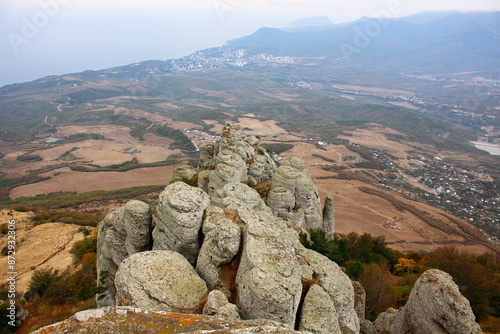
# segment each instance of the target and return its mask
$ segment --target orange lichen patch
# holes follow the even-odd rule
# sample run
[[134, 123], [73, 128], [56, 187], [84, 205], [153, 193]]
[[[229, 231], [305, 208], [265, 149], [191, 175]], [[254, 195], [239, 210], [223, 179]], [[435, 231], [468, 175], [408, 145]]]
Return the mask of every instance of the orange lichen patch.
[[170, 313], [167, 316], [168, 318], [176, 321], [180, 324], [184, 326], [189, 326], [193, 324], [200, 319], [197, 315], [190, 314]]

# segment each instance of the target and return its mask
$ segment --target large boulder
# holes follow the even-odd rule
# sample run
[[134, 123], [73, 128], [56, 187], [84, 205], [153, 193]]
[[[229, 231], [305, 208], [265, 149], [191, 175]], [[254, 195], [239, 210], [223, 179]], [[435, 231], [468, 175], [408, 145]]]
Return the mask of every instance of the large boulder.
[[223, 188], [218, 190], [214, 192], [211, 198], [211, 204], [222, 208], [226, 208], [232, 205], [234, 206], [243, 205], [251, 207], [253, 209], [262, 210], [267, 208], [264, 202], [257, 191], [249, 187], [247, 184], [239, 183], [232, 183], [226, 184]]
[[296, 232], [287, 227], [284, 221], [275, 216], [268, 210], [257, 211], [241, 205], [238, 209], [239, 217], [245, 224], [243, 236], [243, 246], [241, 260], [236, 279], [236, 283], [238, 290], [238, 298], [237, 302], [243, 319], [267, 319], [281, 322], [293, 326], [295, 322], [298, 308], [301, 298], [302, 288], [301, 277], [302, 271], [296, 256], [296, 250], [300, 245]]
[[218, 150], [218, 146], [215, 142], [211, 141], [207, 141], [200, 144], [199, 147], [200, 156], [199, 160], [199, 164], [198, 168], [200, 171], [205, 170], [212, 170], [214, 167], [214, 157], [215, 157]]
[[434, 268], [423, 273], [414, 285], [407, 303], [403, 308], [396, 316], [391, 326], [391, 333], [395, 334], [412, 332], [414, 334], [471, 334], [482, 333], [481, 329], [475, 321], [475, 317], [468, 301], [460, 292], [452, 277], [448, 274]]
[[[305, 166], [301, 159], [295, 158], [292, 159], [286, 159], [283, 165], [279, 167], [272, 179], [271, 190], [272, 197], [268, 203], [268, 205], [282, 216], [284, 215], [291, 220], [294, 225], [301, 227], [308, 231], [315, 229], [323, 229], [323, 222], [321, 210], [321, 205], [318, 191], [309, 174], [305, 172]], [[279, 194], [286, 194], [283, 189], [287, 189], [294, 197], [295, 201], [294, 207], [290, 208], [288, 205], [276, 200]], [[284, 212], [285, 207], [289, 208], [287, 213]], [[299, 226], [298, 222], [303, 222]], [[291, 200], [287, 197], [288, 202]], [[301, 215], [297, 215], [300, 211]]]
[[298, 334], [303, 333], [283, 324], [267, 320], [233, 321], [213, 316], [193, 314], [182, 314], [148, 310], [129, 307], [107, 307], [79, 312], [70, 318], [58, 323], [44, 327], [33, 332], [34, 334], [51, 333], [56, 334], [79, 333], [120, 334], [139, 333], [143, 334], [164, 333], [178, 334], [186, 333], [243, 334], [251, 333], [272, 334]]
[[328, 293], [317, 284], [312, 285], [307, 293], [302, 307], [299, 330], [306, 331], [316, 334], [341, 334], [340, 325], [339, 327], [338, 319], [334, 304]]
[[329, 294], [334, 304], [338, 316], [338, 320], [342, 333], [359, 333], [360, 329], [359, 319], [354, 308], [355, 304], [354, 288], [349, 278], [336, 263], [322, 255], [309, 249], [304, 248], [299, 251], [299, 255], [302, 256], [313, 270], [313, 276], [319, 281], [319, 285]]
[[114, 286], [114, 278], [119, 265], [124, 259], [133, 254], [151, 249], [152, 237], [151, 233], [152, 227], [152, 220], [149, 205], [140, 201], [134, 200], [128, 202], [124, 207], [117, 209], [112, 209], [99, 225], [97, 245], [97, 272], [99, 285], [105, 287], [105, 291], [96, 296], [97, 305], [101, 307], [115, 305], [115, 298], [116, 290]]
[[183, 182], [175, 182], [167, 187], [160, 195], [157, 210], [156, 226], [153, 232], [153, 250], [168, 250], [177, 252], [181, 254], [194, 266], [197, 258], [200, 247], [199, 237], [201, 232], [204, 211], [208, 206], [210, 201], [208, 195], [200, 189], [192, 187]]
[[198, 257], [196, 269], [201, 278], [205, 280], [210, 290], [217, 289], [224, 290], [230, 296], [230, 286], [224, 286], [224, 282], [221, 270], [223, 265], [228, 264], [236, 255], [240, 248], [241, 230], [239, 226], [228, 218], [224, 218], [217, 221], [215, 228], [206, 235]]
[[209, 293], [207, 301], [203, 309], [203, 314], [210, 315], [230, 320], [239, 320], [240, 318], [237, 306], [229, 302], [225, 294], [218, 290], [214, 290]]
[[388, 308], [387, 311], [380, 313], [377, 317], [374, 323], [375, 328], [378, 334], [379, 333], [391, 333], [391, 327], [396, 317], [399, 312], [399, 310], [392, 308]]
[[187, 260], [179, 253], [168, 251], [150, 251], [132, 255], [121, 263], [115, 277], [115, 285], [117, 290], [116, 301], [117, 306], [130, 306], [154, 310], [183, 313], [201, 313], [203, 303], [208, 294], [208, 290], [205, 283], [199, 276]]
[[174, 170], [172, 178], [172, 181], [194, 181], [196, 176], [197, 176], [197, 172], [195, 168], [193, 166], [189, 165], [185, 165], [179, 167]]

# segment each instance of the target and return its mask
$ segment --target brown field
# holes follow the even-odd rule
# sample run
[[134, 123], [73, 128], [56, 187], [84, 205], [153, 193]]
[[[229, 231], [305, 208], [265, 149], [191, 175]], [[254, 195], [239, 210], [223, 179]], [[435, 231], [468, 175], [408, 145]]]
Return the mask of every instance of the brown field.
[[420, 108], [408, 102], [388, 102], [391, 104], [407, 108], [413, 110], [420, 110]]
[[413, 151], [414, 147], [396, 142], [392, 140], [388, 139], [387, 135], [393, 135], [400, 136], [403, 138], [408, 138], [405, 134], [392, 129], [377, 125], [373, 125], [368, 128], [362, 129], [357, 129], [354, 131], [348, 131], [353, 136], [339, 136], [339, 138], [348, 140], [352, 143], [359, 144], [368, 147], [387, 152], [401, 159], [405, 159], [408, 152]]
[[289, 102], [295, 101], [299, 96], [300, 95], [295, 92], [295, 90], [291, 90], [290, 92], [281, 91], [277, 92], [272, 92], [260, 91], [258, 92], [264, 95], [264, 96]]
[[401, 90], [397, 90], [384, 88], [374, 87], [361, 86], [353, 85], [340, 85], [336, 84], [335, 86], [343, 88], [348, 90], [361, 92], [364, 93], [375, 94], [379, 95], [392, 96], [397, 96], [402, 94], [405, 95], [415, 95], [415, 93], [409, 91]]
[[287, 131], [278, 125], [276, 121], [272, 120], [262, 121], [256, 118], [244, 117], [240, 117], [237, 123], [243, 127], [251, 129], [251, 130], [246, 129], [245, 132], [247, 135], [268, 136], [276, 136], [277, 139], [289, 141], [290, 140], [300, 140], [300, 138], [287, 132]]
[[178, 130], [189, 129], [187, 130], [194, 129], [202, 129], [204, 128], [200, 125], [189, 122], [186, 122], [176, 121], [173, 123], [168, 125], [168, 127]]
[[222, 133], [224, 126], [225, 125], [220, 124], [218, 121], [214, 120], [203, 120], [204, 123], [208, 125], [213, 125], [213, 127], [209, 130], [218, 134]]
[[[86, 192], [96, 190], [114, 190], [137, 186], [168, 184], [172, 177], [173, 170], [179, 166], [165, 166], [161, 167], [142, 168], [131, 170], [127, 172], [79, 172], [73, 171], [68, 168], [63, 168], [56, 171], [52, 171], [41, 175], [53, 176], [48, 180], [34, 184], [30, 184], [15, 188], [10, 191], [10, 198], [16, 198], [22, 196], [35, 196], [39, 194], [47, 194], [52, 192], [67, 191]], [[62, 174], [55, 175], [57, 172]]]
[[[318, 148], [313, 144], [294, 142], [295, 147], [281, 154], [284, 157], [298, 156], [305, 161], [307, 170], [312, 176], [314, 182], [318, 188], [322, 200], [328, 194], [332, 194], [335, 198], [335, 209], [336, 231], [343, 234], [354, 232], [361, 234], [367, 232], [375, 236], [384, 236], [392, 248], [404, 251], [417, 251], [422, 249], [431, 250], [449, 244], [453, 244], [474, 253], [480, 254], [492, 250], [479, 242], [471, 241], [476, 238], [476, 234], [470, 235], [462, 231], [461, 224], [475, 230], [471, 225], [451, 215], [453, 219], [462, 222], [458, 224], [450, 220], [450, 215], [443, 211], [425, 204], [407, 199], [399, 194], [382, 189], [359, 180], [341, 180], [332, 178], [336, 173], [325, 171], [320, 167], [333, 163], [312, 154], [321, 156], [333, 161], [337, 164], [342, 162], [341, 155], [349, 152], [345, 147], [330, 145], [325, 147], [326, 151]], [[407, 209], [400, 210], [387, 199], [361, 191], [359, 187], [367, 187], [388, 194], [389, 198], [393, 197], [397, 201], [403, 204]], [[398, 229], [387, 228], [383, 225], [397, 220]], [[438, 221], [440, 228], [431, 225], [423, 217], [432, 221]]]
[[[63, 270], [72, 265], [73, 259], [69, 251], [75, 242], [83, 239], [83, 234], [78, 232], [79, 226], [59, 223], [52, 223], [35, 226], [31, 225], [31, 213], [12, 212], [13, 216], [8, 215], [9, 210], [3, 210], [0, 214], [0, 224], [4, 224], [13, 219], [16, 221], [16, 238], [18, 242], [16, 245], [16, 270], [17, 274], [16, 291], [22, 294], [27, 291], [30, 279], [35, 269], [46, 269], [51, 267], [55, 269]], [[0, 271], [0, 282], [6, 282], [7, 278], [7, 263], [8, 259], [5, 255], [0, 258], [0, 268], [4, 268]], [[0, 247], [3, 248], [7, 243], [7, 236], [0, 236]], [[92, 227], [87, 228], [92, 231]]]
[[354, 96], [346, 95], [340, 95], [341, 97], [352, 100], [356, 100], [356, 98], [352, 97]]
[[149, 113], [141, 110], [135, 109], [128, 109], [120, 107], [116, 108], [114, 108], [114, 114], [117, 115], [125, 115], [137, 119], [145, 118], [150, 121], [153, 122], [160, 124], [169, 124], [173, 122], [174, 121], [170, 118], [153, 113]]
[[130, 129], [124, 126], [108, 125], [96, 125], [94, 126], [66, 126], [58, 127], [58, 131], [52, 136], [56, 137], [61, 138], [67, 137], [74, 134], [85, 133], [95, 133], [104, 136], [104, 138], [120, 142], [132, 143], [136, 144], [140, 142], [130, 135]]

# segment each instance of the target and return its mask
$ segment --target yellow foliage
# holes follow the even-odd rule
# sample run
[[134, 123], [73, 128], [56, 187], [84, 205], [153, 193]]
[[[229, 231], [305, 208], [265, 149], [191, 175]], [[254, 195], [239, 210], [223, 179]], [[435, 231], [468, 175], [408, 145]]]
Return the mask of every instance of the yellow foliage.
[[416, 262], [414, 260], [410, 259], [403, 258], [399, 258], [398, 261], [398, 265], [397, 263], [394, 267], [394, 274], [398, 275], [402, 275], [406, 273], [414, 273], [418, 271], [418, 266]]

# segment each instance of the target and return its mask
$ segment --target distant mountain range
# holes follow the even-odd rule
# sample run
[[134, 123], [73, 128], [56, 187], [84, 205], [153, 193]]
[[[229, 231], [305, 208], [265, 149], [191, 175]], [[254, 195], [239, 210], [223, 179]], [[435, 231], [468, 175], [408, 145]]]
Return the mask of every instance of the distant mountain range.
[[252, 35], [230, 41], [226, 45], [232, 49], [245, 49], [250, 54], [266, 53], [278, 56], [325, 57], [331, 61], [352, 66], [395, 72], [401, 71], [429, 73], [450, 73], [470, 71], [492, 71], [500, 69], [500, 12], [474, 12], [470, 13], [452, 12], [427, 12], [400, 18], [371, 18], [365, 17], [351, 23], [331, 24], [327, 18], [319, 17], [294, 21], [289, 29], [261, 28]]

